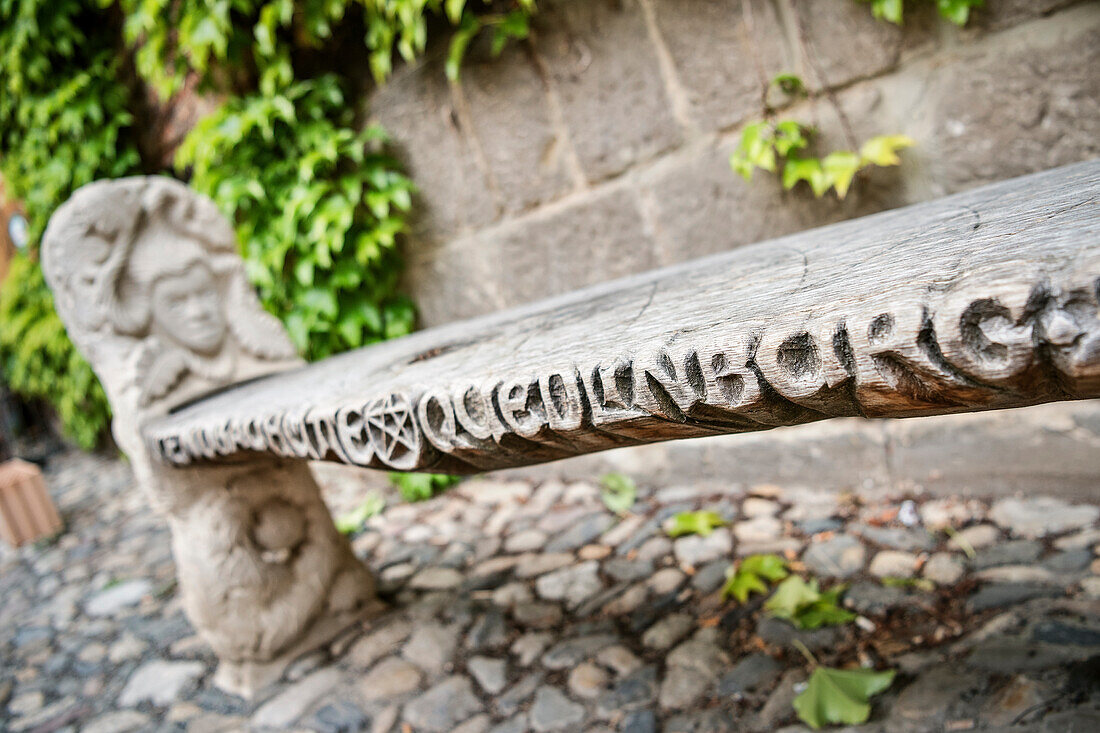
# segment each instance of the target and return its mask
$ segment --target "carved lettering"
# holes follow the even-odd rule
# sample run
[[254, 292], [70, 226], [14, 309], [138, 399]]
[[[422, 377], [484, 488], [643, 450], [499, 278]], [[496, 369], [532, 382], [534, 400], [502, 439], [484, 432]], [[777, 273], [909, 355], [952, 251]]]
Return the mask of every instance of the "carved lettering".
[[572, 431], [581, 427], [583, 419], [583, 405], [575, 373], [571, 370], [557, 370], [540, 376], [538, 380], [539, 389], [549, 426], [553, 430], [561, 432]]
[[488, 439], [494, 435], [492, 427], [494, 420], [493, 410], [491, 397], [487, 398], [482, 390], [474, 385], [470, 384], [457, 387], [453, 393], [453, 409], [459, 425], [463, 430], [476, 439], [483, 440]]
[[358, 465], [368, 466], [375, 455], [376, 451], [368, 435], [367, 427], [362, 408], [343, 408], [337, 412], [335, 421], [337, 437], [350, 461]]
[[304, 419], [304, 415], [284, 415], [282, 420], [281, 431], [288, 449], [293, 456], [300, 458], [310, 458], [310, 445], [306, 435]]
[[[424, 434], [435, 447], [444, 452], [449, 453], [455, 449], [456, 427], [455, 415], [456, 410], [448, 396], [440, 390], [428, 392], [421, 396], [417, 409], [417, 415]], [[456, 405], [460, 400], [456, 400]]]
[[496, 465], [482, 455], [510, 434], [543, 445], [545, 458], [628, 443], [651, 434], [698, 435], [796, 423], [824, 416], [928, 411], [944, 405], [980, 404], [998, 398], [997, 385], [1010, 385], [1037, 364], [1039, 343], [1074, 385], [1100, 384], [1100, 330], [1096, 295], [1087, 288], [1058, 294], [1038, 287], [1029, 293], [1012, 292], [978, 299], [957, 297], [930, 305], [906, 304], [876, 310], [862, 322], [836, 313], [811, 323], [801, 320], [752, 328], [725, 341], [709, 338], [646, 348], [638, 353], [478, 383], [467, 379], [421, 391], [414, 402], [398, 391], [363, 403], [297, 415], [276, 415], [190, 427], [151, 439], [150, 448], [162, 461], [178, 465], [244, 450], [266, 450], [280, 456], [321, 459], [334, 455], [340, 462], [405, 470], [424, 467], [433, 450], [480, 468]]
[[315, 414], [311, 412], [306, 414], [305, 423], [305, 434], [310, 446], [310, 457], [316, 460], [325, 459], [330, 452], [336, 455], [339, 460], [345, 463], [354, 463], [345, 451], [338, 438], [335, 415], [319, 412]]
[[267, 415], [262, 424], [265, 440], [265, 444], [268, 450], [276, 455], [284, 457], [291, 457], [293, 454], [289, 449], [282, 432], [282, 422], [281, 417], [277, 414]]
[[685, 414], [697, 399], [686, 378], [686, 371], [682, 364], [679, 370], [673, 360], [664, 349], [658, 348], [642, 352], [634, 364], [634, 392], [637, 405], [650, 412], [676, 422], [683, 422], [687, 419]]

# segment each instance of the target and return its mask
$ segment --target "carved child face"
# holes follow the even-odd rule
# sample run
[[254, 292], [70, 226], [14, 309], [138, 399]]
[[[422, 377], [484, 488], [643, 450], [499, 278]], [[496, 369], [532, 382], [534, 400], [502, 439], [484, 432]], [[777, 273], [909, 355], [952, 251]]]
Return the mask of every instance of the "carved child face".
[[152, 316], [156, 331], [164, 334], [190, 350], [201, 353], [209, 354], [219, 349], [225, 337], [227, 326], [222, 310], [216, 281], [207, 266], [201, 263], [195, 263], [182, 273], [160, 277], [153, 287]]

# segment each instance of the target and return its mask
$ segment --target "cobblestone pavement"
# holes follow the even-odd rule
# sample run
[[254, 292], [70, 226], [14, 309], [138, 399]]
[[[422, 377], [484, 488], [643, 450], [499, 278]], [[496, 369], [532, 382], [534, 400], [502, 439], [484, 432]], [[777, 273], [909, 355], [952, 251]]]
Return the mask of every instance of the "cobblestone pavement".
[[[392, 505], [353, 540], [355, 549], [378, 573], [393, 609], [293, 665], [282, 681], [249, 703], [212, 687], [214, 659], [183, 617], [175, 590], [167, 530], [146, 506], [124, 463], [69, 452], [53, 459], [47, 476], [69, 528], [54, 544], [0, 552], [0, 726], [12, 731], [240, 730], [262, 728], [326, 731], [430, 732], [802, 730], [790, 706], [809, 669], [793, 640], [800, 640], [826, 665], [861, 664], [900, 670], [891, 691], [876, 699], [867, 731], [1002, 729], [1056, 731], [1100, 731], [1100, 507], [1037, 497], [979, 501], [821, 494], [805, 488], [763, 486], [717, 493], [684, 485], [642, 492], [632, 514], [621, 521], [606, 511], [593, 484], [530, 483], [472, 479], [430, 502]], [[855, 623], [804, 632], [765, 614], [758, 599], [745, 605], [723, 600], [719, 589], [732, 559], [761, 551], [783, 554], [807, 577], [839, 577], [849, 584], [844, 603], [861, 615]], [[710, 507], [731, 522], [707, 537], [668, 538], [660, 526], [672, 513]], [[880, 577], [931, 579], [935, 590], [882, 582]]]

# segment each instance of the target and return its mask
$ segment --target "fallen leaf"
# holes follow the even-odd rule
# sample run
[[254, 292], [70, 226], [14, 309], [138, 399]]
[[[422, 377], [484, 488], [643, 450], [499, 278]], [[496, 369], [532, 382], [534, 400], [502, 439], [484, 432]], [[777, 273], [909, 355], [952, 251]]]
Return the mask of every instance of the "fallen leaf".
[[833, 724], [856, 725], [866, 722], [870, 714], [870, 698], [888, 689], [892, 683], [895, 674], [893, 670], [879, 672], [870, 669], [846, 670], [817, 667], [813, 672], [804, 691], [794, 699], [793, 706], [801, 720], [814, 729]]

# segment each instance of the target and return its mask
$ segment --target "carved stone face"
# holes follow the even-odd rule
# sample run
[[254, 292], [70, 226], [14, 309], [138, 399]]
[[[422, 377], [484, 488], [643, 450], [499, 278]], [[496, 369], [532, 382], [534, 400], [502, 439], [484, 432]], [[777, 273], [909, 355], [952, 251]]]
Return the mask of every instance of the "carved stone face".
[[225, 338], [227, 326], [221, 307], [217, 284], [207, 265], [196, 263], [183, 273], [161, 277], [154, 285], [152, 295], [152, 318], [155, 331], [165, 335], [192, 351], [204, 354], [211, 354], [220, 348]]

